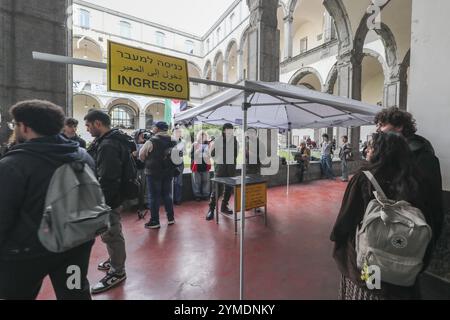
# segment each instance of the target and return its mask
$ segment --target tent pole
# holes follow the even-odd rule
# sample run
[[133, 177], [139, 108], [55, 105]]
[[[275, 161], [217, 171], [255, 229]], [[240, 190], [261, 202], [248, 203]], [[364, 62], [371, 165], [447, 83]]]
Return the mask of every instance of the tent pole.
[[244, 102], [242, 106], [243, 114], [242, 147], [241, 145], [243, 157], [241, 175], [241, 199], [240, 232], [240, 300], [244, 300], [244, 230], [245, 222], [246, 200], [246, 195], [245, 191], [246, 187], [246, 170], [247, 162], [246, 153], [247, 145], [246, 141], [247, 123], [247, 111], [250, 106], [248, 102], [248, 92], [245, 92], [244, 97]]
[[287, 139], [288, 143], [288, 147], [287, 166], [287, 195], [289, 195], [290, 181], [290, 165], [289, 165], [291, 158], [290, 148], [291, 144], [291, 124], [289, 121], [288, 126], [288, 135]]

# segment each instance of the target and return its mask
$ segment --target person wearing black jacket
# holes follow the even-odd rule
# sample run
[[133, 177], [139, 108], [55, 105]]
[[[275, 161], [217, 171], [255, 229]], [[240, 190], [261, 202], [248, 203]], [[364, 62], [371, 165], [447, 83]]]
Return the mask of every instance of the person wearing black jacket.
[[113, 209], [110, 215], [110, 229], [105, 233], [101, 237], [107, 248], [109, 255], [109, 259], [98, 265], [98, 270], [107, 271], [106, 276], [97, 283], [92, 289], [93, 294], [104, 292], [126, 280], [125, 263], [126, 258], [125, 241], [122, 231], [121, 218], [120, 213], [122, 209], [122, 204], [125, 200], [122, 194], [124, 169], [125, 165], [130, 158], [130, 154], [136, 150], [136, 146], [132, 138], [116, 129], [111, 129], [111, 119], [107, 114], [99, 110], [92, 110], [85, 116], [85, 122], [88, 130], [92, 136], [96, 138], [87, 151], [94, 158], [96, 165], [96, 173], [105, 197], [106, 204]]
[[[62, 108], [46, 101], [33, 100], [19, 103], [11, 108], [12, 122], [18, 144], [12, 147], [6, 156], [0, 160], [0, 185], [3, 186], [0, 195], [0, 299], [35, 299], [39, 293], [44, 277], [49, 276], [58, 299], [91, 299], [87, 277], [90, 254], [94, 240], [62, 253], [53, 253], [44, 248], [37, 236], [43, 214], [47, 190], [58, 163], [62, 164], [81, 160], [94, 169], [94, 162], [84, 149], [79, 148], [77, 143], [63, 139], [59, 134], [64, 124], [64, 115]], [[79, 266], [82, 287], [70, 290], [67, 285], [70, 275], [69, 271], [71, 266]], [[45, 155], [48, 160], [40, 155]]]
[[385, 109], [376, 115], [375, 122], [379, 132], [388, 132], [393, 131], [401, 134], [405, 137], [410, 149], [412, 153], [413, 159], [417, 169], [417, 173], [421, 175], [427, 182], [431, 188], [428, 201], [432, 210], [436, 214], [432, 217], [435, 219], [434, 224], [440, 227], [433, 230], [434, 234], [433, 240], [437, 241], [441, 235], [444, 218], [443, 198], [442, 189], [442, 178], [439, 159], [436, 157], [434, 149], [431, 143], [423, 137], [416, 134], [417, 130], [415, 121], [412, 114], [395, 107]]
[[67, 118], [65, 121], [64, 128], [62, 134], [63, 137], [69, 140], [73, 141], [78, 142], [80, 147], [86, 149], [86, 141], [83, 139], [78, 135], [76, 134], [79, 121], [73, 118]]
[[[214, 177], [232, 177], [236, 176], [236, 168], [238, 149], [239, 148], [237, 140], [234, 134], [234, 126], [230, 123], [223, 124], [221, 141], [216, 140], [210, 145], [211, 155], [214, 159]], [[234, 212], [228, 207], [228, 203], [231, 197], [232, 191], [232, 187], [227, 186], [223, 188], [223, 185], [219, 185], [218, 198], [224, 193], [224, 197], [221, 206], [221, 212], [230, 215]], [[212, 191], [210, 200], [208, 213], [205, 219], [209, 221], [214, 219], [214, 212], [216, 207], [215, 190]], [[233, 149], [228, 149], [229, 145], [233, 147]], [[224, 188], [225, 192], [223, 192]]]
[[[361, 271], [357, 266], [355, 238], [357, 227], [361, 222], [370, 201], [375, 199], [373, 185], [361, 170], [352, 178], [347, 187], [339, 214], [336, 220], [330, 239], [335, 243], [333, 256], [342, 275], [340, 293], [340, 298], [345, 300], [400, 299], [420, 299], [419, 284], [418, 278], [412, 287], [403, 287], [383, 282], [383, 275], [381, 275], [381, 288], [377, 290], [369, 290], [365, 282], [361, 280]], [[372, 142], [369, 146], [367, 159], [369, 164], [364, 170], [369, 171], [373, 174], [388, 198], [396, 201], [405, 200], [415, 207], [421, 210], [428, 224], [432, 230], [432, 238], [428, 246], [423, 262], [423, 272], [431, 260], [432, 251], [442, 225], [439, 217], [440, 213], [433, 210], [430, 180], [417, 173], [415, 162], [405, 138], [398, 133], [393, 132], [381, 133], [374, 133]]]
[[168, 163], [169, 159], [165, 153], [175, 147], [177, 143], [168, 133], [169, 127], [166, 122], [161, 121], [156, 123], [153, 130], [154, 136], [148, 141], [144, 145], [141, 149], [139, 155], [140, 160], [145, 162], [145, 172], [147, 179], [149, 204], [151, 216], [150, 221], [144, 225], [146, 229], [160, 229], [160, 217], [159, 213], [160, 205], [160, 199], [163, 200], [167, 215], [168, 225], [173, 226], [175, 222], [172, 193], [173, 175], [171, 167]]

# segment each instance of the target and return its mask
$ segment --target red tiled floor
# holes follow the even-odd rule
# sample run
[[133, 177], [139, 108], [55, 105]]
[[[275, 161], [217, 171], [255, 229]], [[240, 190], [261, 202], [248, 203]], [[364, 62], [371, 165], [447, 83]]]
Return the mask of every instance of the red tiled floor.
[[[246, 282], [245, 299], [335, 299], [337, 295], [339, 274], [331, 257], [332, 247], [329, 236], [339, 208], [346, 184], [339, 181], [316, 181], [309, 183], [292, 186], [288, 197], [285, 187], [271, 188], [268, 195], [268, 208], [269, 226], [264, 228], [263, 218], [254, 218], [246, 220], [245, 249], [245, 278]], [[124, 285], [94, 297], [94, 299], [143, 299], [147, 300], [172, 299], [239, 299], [239, 235], [235, 235], [232, 221], [222, 218], [220, 224], [204, 221], [208, 203], [190, 202], [176, 208], [176, 225], [169, 228], [166, 224], [166, 217], [161, 217], [162, 226], [161, 230], [145, 230], [142, 221], [138, 221], [135, 214], [124, 214], [123, 222], [127, 248], [127, 279]], [[91, 258], [89, 277], [91, 285], [105, 274], [96, 270], [96, 265], [107, 257], [105, 247], [99, 239], [95, 244]], [[54, 293], [50, 283], [46, 281], [38, 299], [54, 299]]]

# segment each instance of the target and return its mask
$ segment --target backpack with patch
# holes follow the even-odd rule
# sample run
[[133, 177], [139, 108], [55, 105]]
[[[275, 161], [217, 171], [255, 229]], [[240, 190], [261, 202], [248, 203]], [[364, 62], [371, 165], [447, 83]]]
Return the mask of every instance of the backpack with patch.
[[43, 215], [38, 230], [38, 237], [42, 245], [51, 252], [60, 253], [67, 251], [94, 239], [109, 229], [109, 217], [111, 208], [106, 205], [102, 190], [93, 170], [85, 163], [80, 160], [62, 164], [41, 154], [22, 150], [11, 151], [7, 156], [20, 153], [28, 153], [41, 158], [57, 166], [47, 190]]
[[368, 266], [379, 266], [381, 273], [381, 281], [395, 285], [408, 287], [414, 285], [417, 276], [423, 269], [423, 259], [432, 236], [432, 230], [427, 223], [421, 210], [404, 201], [396, 201], [388, 199], [373, 175], [368, 171], [363, 171], [375, 189], [374, 193], [375, 197], [368, 205], [363, 219], [356, 232], [355, 245], [357, 256], [357, 265], [360, 270], [364, 270]]

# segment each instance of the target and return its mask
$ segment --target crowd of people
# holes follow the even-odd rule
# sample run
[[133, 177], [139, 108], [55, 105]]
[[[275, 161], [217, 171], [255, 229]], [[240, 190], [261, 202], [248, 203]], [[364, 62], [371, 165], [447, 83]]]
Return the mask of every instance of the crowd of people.
[[[112, 127], [109, 115], [99, 110], [90, 110], [84, 118], [86, 128], [95, 140], [86, 148], [86, 142], [77, 135], [78, 120], [65, 117], [62, 108], [46, 101], [34, 100], [17, 103], [10, 111], [13, 120], [10, 124], [14, 137], [8, 145], [0, 161], [0, 184], [5, 187], [0, 194], [0, 299], [36, 299], [45, 276], [49, 275], [58, 299], [91, 299], [91, 295], [107, 291], [126, 280], [126, 250], [121, 218], [126, 200], [138, 199], [138, 216], [143, 219], [150, 210], [150, 217], [144, 228], [161, 229], [160, 212], [161, 199], [165, 209], [168, 227], [175, 225], [175, 207], [182, 201], [185, 142], [182, 138], [180, 128], [175, 126], [171, 133], [168, 123], [158, 121], [151, 131], [139, 130], [132, 137]], [[439, 162], [430, 143], [416, 134], [415, 124], [410, 114], [392, 107], [381, 112], [375, 119], [378, 129], [367, 149], [367, 167], [362, 170], [372, 173], [390, 199], [408, 201], [422, 211], [434, 234], [423, 263], [425, 269], [442, 227], [443, 213], [441, 198], [442, 185]], [[47, 188], [60, 165], [73, 162], [82, 163], [91, 168], [103, 193], [106, 205], [110, 208], [108, 228], [101, 233], [101, 238], [107, 248], [108, 258], [98, 264], [98, 269], [106, 272], [105, 276], [91, 287], [87, 279], [88, 266], [94, 238], [63, 252], [50, 252], [42, 243], [37, 231], [49, 208], [45, 208]], [[342, 275], [340, 297], [344, 299], [362, 298], [366, 299], [416, 297], [417, 285], [405, 288], [386, 284], [380, 292], [367, 291], [360, 278], [361, 271], [356, 264], [355, 231], [363, 219], [366, 208], [375, 197], [370, 182], [361, 170], [350, 179], [331, 237], [335, 245], [334, 256]], [[200, 131], [193, 141], [190, 152], [193, 195], [197, 201], [209, 201], [206, 220], [214, 220], [217, 198], [223, 197], [220, 208], [223, 214], [234, 214], [228, 205], [233, 189], [221, 186], [217, 195], [211, 191], [211, 180], [212, 159], [226, 159], [226, 161], [214, 161], [214, 177], [235, 177], [237, 173], [237, 159], [239, 147], [232, 124], [223, 124], [221, 137], [212, 138], [204, 131]], [[247, 174], [260, 174], [264, 144], [258, 143], [258, 134], [256, 128], [249, 128], [246, 143]], [[322, 137], [320, 163], [325, 176], [333, 180], [332, 157], [336, 144], [325, 133]], [[310, 165], [312, 141], [302, 141], [296, 155], [299, 182], [304, 180], [304, 173]], [[344, 136], [339, 154], [341, 160], [343, 181], [349, 181], [348, 162], [353, 160], [353, 151], [348, 141], [348, 137]], [[82, 279], [80, 287], [67, 289], [67, 268], [74, 265], [79, 266]], [[230, 153], [229, 147], [233, 150], [232, 160], [224, 156]], [[257, 142], [253, 149], [251, 141]]]

